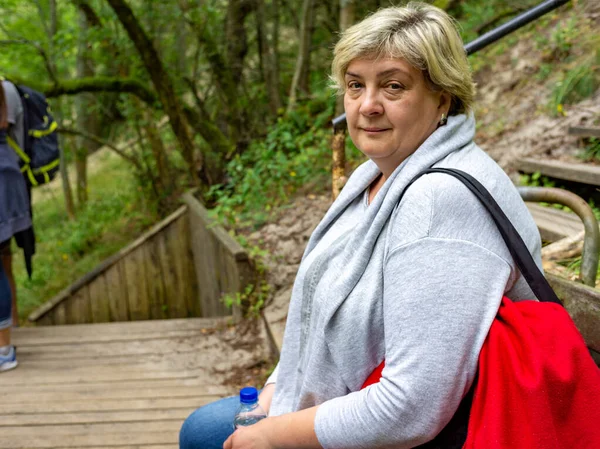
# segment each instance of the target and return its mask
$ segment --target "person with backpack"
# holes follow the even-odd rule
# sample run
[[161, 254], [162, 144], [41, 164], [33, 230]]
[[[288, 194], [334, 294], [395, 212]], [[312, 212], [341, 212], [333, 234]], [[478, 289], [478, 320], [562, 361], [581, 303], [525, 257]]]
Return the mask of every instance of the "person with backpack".
[[[24, 108], [17, 89], [14, 84], [6, 80], [2, 80], [2, 85], [6, 107], [6, 119], [8, 123], [8, 128], [6, 138], [6, 143], [13, 142], [22, 147], [25, 145], [25, 131]], [[17, 302], [16, 287], [12, 270], [12, 254], [11, 250], [10, 239], [6, 240], [0, 240], [0, 257], [3, 268], [12, 293], [12, 317], [14, 326], [18, 326]], [[16, 162], [18, 162], [18, 158], [12, 155]]]
[[12, 277], [12, 257], [10, 251], [10, 244], [13, 236], [22, 247], [24, 242], [29, 240], [29, 236], [32, 232], [32, 223], [28, 188], [20, 168], [18, 157], [8, 143], [9, 137], [16, 142], [24, 142], [23, 110], [21, 100], [16, 88], [11, 82], [3, 81], [0, 91], [0, 253], [2, 257], [2, 269], [0, 275], [0, 371], [14, 368], [16, 364], [15, 348], [10, 344], [10, 326], [16, 322], [16, 314], [14, 284]]

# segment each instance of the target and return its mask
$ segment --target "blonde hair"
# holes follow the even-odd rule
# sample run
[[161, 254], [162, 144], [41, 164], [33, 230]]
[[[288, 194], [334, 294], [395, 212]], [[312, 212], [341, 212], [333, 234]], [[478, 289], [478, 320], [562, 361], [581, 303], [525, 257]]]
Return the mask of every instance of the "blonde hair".
[[473, 81], [470, 67], [456, 23], [447, 13], [436, 7], [420, 2], [411, 2], [403, 7], [391, 7], [382, 9], [346, 30], [342, 35], [335, 47], [332, 65], [332, 76], [333, 86], [340, 94], [345, 91], [344, 77], [348, 67], [353, 60], [363, 58], [401, 58], [417, 69], [421, 70], [426, 80], [433, 90], [444, 90], [452, 96], [452, 102], [449, 115], [467, 113], [471, 110], [475, 92], [475, 85]]

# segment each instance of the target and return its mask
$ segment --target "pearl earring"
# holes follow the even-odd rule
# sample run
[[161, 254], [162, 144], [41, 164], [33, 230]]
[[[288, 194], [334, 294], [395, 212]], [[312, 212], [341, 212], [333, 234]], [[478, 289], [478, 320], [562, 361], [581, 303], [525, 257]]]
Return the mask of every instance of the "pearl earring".
[[439, 125], [442, 126], [446, 125], [447, 121], [447, 117], [445, 113], [442, 113], [441, 120], [440, 118]]

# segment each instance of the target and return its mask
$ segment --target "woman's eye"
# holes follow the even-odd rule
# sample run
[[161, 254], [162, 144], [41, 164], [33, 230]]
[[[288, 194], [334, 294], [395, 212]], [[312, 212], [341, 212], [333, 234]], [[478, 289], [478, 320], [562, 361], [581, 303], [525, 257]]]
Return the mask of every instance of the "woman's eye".
[[388, 83], [387, 88], [388, 88], [392, 90], [400, 90], [404, 88], [400, 83], [392, 82], [393, 83]]
[[352, 90], [355, 90], [360, 88], [361, 86], [360, 82], [352, 81], [348, 83], [348, 88]]

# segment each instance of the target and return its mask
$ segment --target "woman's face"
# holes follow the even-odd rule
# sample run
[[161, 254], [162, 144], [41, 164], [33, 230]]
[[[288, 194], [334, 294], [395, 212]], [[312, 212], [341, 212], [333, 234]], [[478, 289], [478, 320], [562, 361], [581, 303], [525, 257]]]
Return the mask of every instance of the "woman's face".
[[375, 162], [386, 177], [390, 175], [398, 165], [418, 148], [437, 127], [443, 113], [447, 114], [450, 104], [450, 97], [448, 93], [431, 91], [421, 71], [413, 67], [402, 59], [356, 59], [350, 63], [345, 75], [345, 87], [344, 102], [348, 128], [351, 137], [356, 146], [367, 156]]

